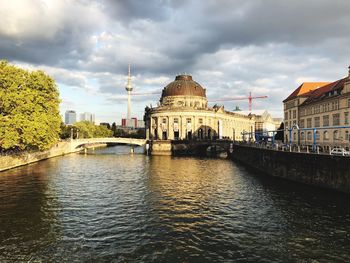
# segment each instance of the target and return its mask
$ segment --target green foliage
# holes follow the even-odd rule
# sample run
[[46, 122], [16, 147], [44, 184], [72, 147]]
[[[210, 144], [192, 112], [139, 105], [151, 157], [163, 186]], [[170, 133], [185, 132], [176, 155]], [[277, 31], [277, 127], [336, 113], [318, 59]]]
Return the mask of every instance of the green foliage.
[[79, 138], [88, 138], [107, 137], [111, 137], [113, 136], [113, 132], [103, 125], [94, 125], [93, 123], [86, 121], [82, 121], [74, 124], [73, 131], [74, 131], [74, 135], [75, 139], [78, 130]]
[[66, 126], [63, 122], [61, 122], [60, 129], [60, 135], [59, 135], [61, 139], [65, 139], [70, 138], [71, 134], [71, 128], [70, 126]]
[[31, 72], [9, 64], [5, 61], [0, 61], [0, 150], [44, 150], [49, 148], [57, 142], [60, 129], [61, 119], [59, 113], [59, 94], [55, 83], [53, 79], [41, 71], [35, 71]]

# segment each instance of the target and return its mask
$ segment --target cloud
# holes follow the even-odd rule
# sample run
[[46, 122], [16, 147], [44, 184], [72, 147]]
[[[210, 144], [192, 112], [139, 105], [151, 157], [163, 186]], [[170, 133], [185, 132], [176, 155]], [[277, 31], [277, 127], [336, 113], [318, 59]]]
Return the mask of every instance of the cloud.
[[[247, 1], [239, 0], [176, 1], [172, 0], [129, 1], [103, 0], [54, 1], [46, 0], [0, 0], [2, 22], [0, 26], [0, 57], [21, 64], [43, 69], [53, 76], [59, 84], [76, 89], [105, 101], [107, 105], [119, 103], [116, 107], [119, 111], [124, 111], [122, 104], [125, 94], [127, 64], [132, 63], [134, 91], [141, 93], [159, 91], [180, 73], [186, 72], [192, 74], [194, 79], [207, 89], [208, 98], [247, 96], [250, 91], [255, 95], [269, 95], [269, 99], [253, 102], [256, 107], [270, 109], [275, 112], [282, 112], [282, 100], [304, 80], [331, 81], [341, 78], [347, 73], [347, 65], [350, 54], [348, 33], [350, 29], [350, 6], [347, 1], [339, 0], [282, 1], [266, 0]], [[152, 101], [155, 106], [159, 98], [159, 96], [135, 96], [133, 103], [139, 109]], [[245, 101], [237, 101], [241, 107], [248, 107]], [[233, 107], [235, 103], [227, 102], [228, 107]]]

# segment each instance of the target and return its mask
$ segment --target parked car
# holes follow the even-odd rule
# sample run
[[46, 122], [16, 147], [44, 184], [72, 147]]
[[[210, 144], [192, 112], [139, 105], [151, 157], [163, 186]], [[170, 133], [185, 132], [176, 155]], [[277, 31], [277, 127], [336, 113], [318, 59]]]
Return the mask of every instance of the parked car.
[[330, 154], [333, 155], [339, 155], [346, 156], [350, 156], [350, 152], [345, 150], [346, 149], [342, 148], [337, 147], [332, 149]]

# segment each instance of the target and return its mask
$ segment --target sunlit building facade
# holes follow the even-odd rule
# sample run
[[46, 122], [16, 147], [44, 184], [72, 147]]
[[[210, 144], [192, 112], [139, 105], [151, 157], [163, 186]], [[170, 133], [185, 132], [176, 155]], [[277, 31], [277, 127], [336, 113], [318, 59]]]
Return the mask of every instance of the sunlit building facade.
[[290, 95], [284, 101], [284, 110], [285, 126], [287, 130], [292, 128], [292, 132], [286, 131], [285, 135], [285, 139], [294, 143], [309, 145], [313, 143], [315, 139], [318, 145], [328, 148], [340, 145], [339, 146], [349, 147], [349, 135], [350, 129], [346, 127], [350, 125], [349, 115], [350, 113], [350, 69], [348, 76], [330, 83], [319, 82], [309, 83], [304, 83], [300, 86]]
[[242, 140], [242, 132], [254, 132], [255, 123], [253, 117], [226, 111], [223, 106], [208, 107], [208, 101], [206, 95], [206, 91], [201, 85], [194, 81], [190, 75], [180, 75], [163, 89], [158, 107], [146, 107], [145, 114], [146, 138], [154, 140], [173, 140], [194, 139], [198, 140], [207, 139], [225, 139]]

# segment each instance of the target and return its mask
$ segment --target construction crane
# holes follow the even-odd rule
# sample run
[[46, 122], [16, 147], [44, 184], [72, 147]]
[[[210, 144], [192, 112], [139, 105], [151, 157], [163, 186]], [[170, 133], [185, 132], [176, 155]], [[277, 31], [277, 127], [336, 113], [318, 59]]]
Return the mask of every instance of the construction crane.
[[254, 98], [251, 94], [251, 92], [249, 92], [249, 96], [247, 97], [235, 97], [227, 98], [212, 100], [210, 102], [228, 101], [239, 100], [248, 100], [249, 108], [250, 113], [252, 110], [252, 101], [255, 99], [265, 99], [269, 97], [267, 96], [254, 96]]

